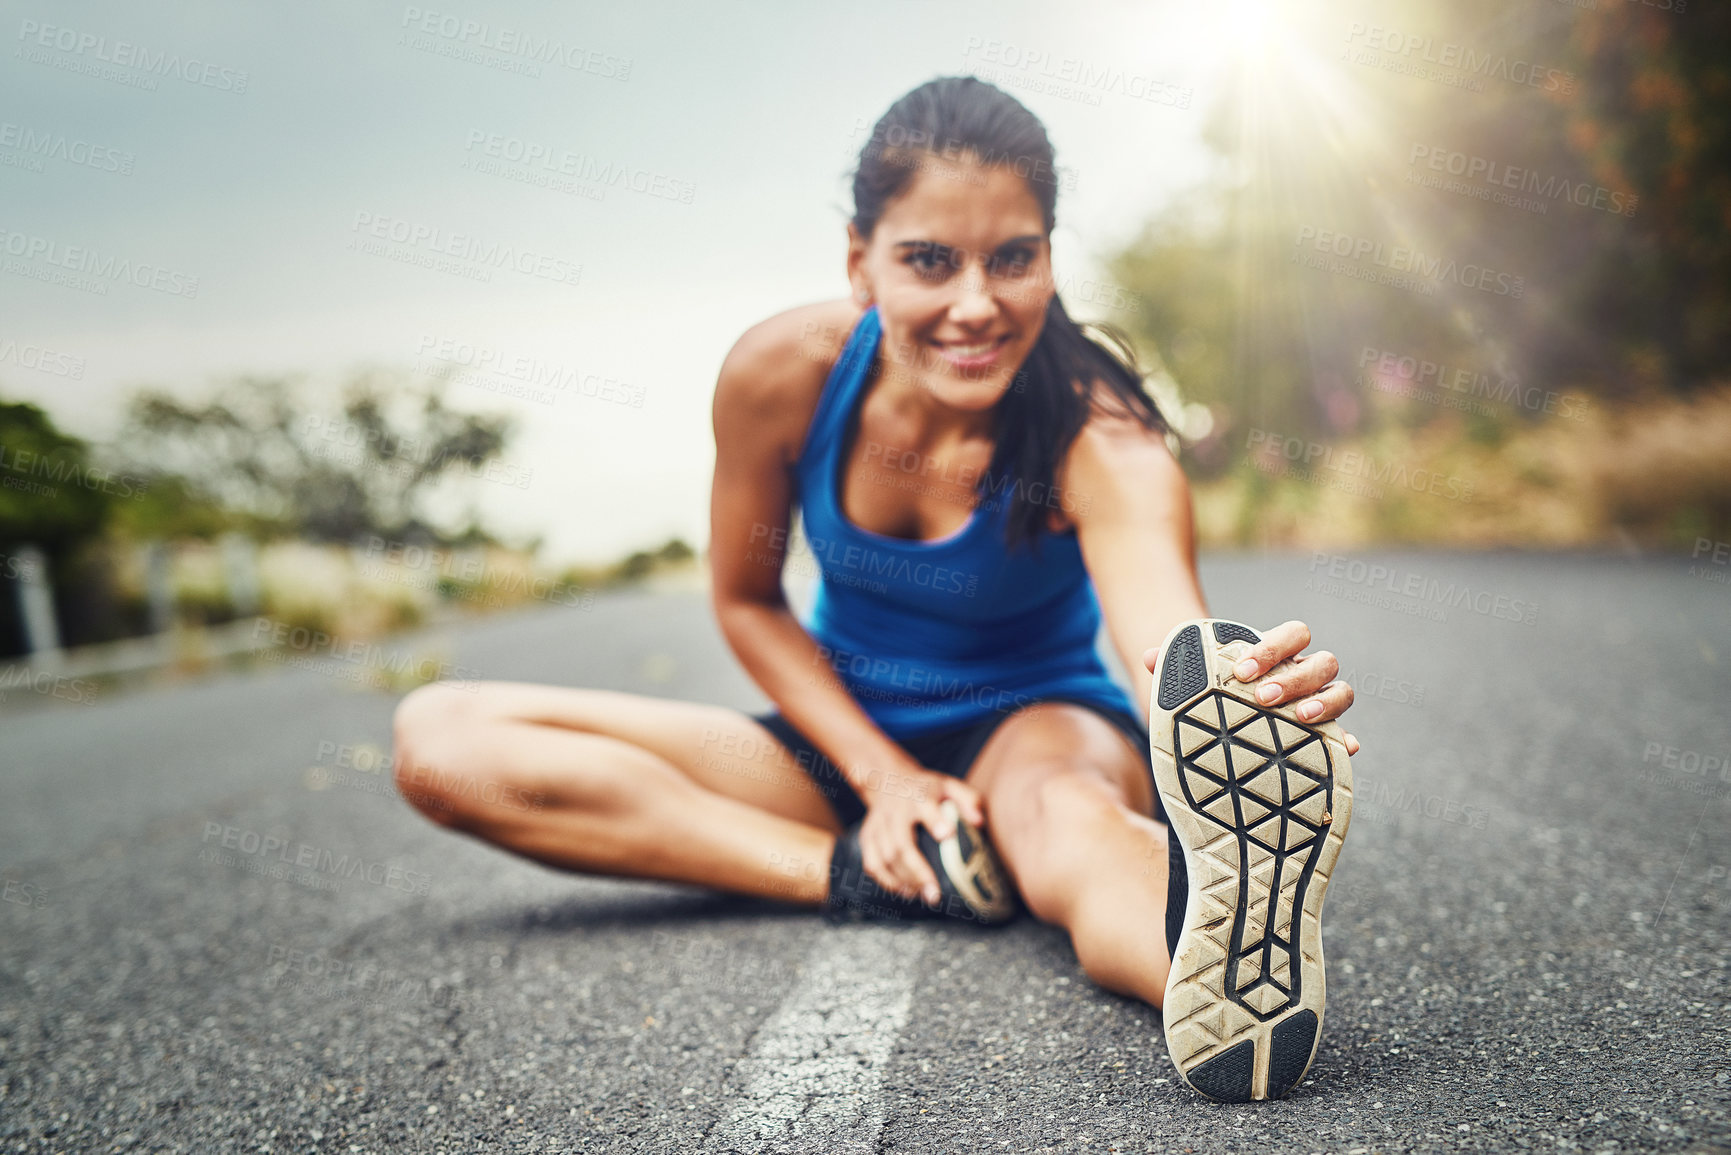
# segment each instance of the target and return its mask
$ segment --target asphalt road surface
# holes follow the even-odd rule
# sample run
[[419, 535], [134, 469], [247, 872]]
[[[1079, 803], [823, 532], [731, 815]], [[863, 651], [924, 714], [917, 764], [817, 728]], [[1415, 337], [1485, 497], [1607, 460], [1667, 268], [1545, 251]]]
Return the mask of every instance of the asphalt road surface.
[[[1214, 611], [1261, 625], [1301, 616], [1359, 687], [1358, 807], [1324, 916], [1331, 998], [1315, 1066], [1287, 1101], [1223, 1108], [1176, 1081], [1153, 1010], [1091, 986], [1058, 931], [1025, 920], [995, 933], [965, 926], [827, 928], [816, 916], [688, 888], [558, 874], [434, 828], [397, 799], [379, 768], [395, 694], [362, 686], [369, 658], [275, 664], [77, 703], [13, 688], [0, 713], [0, 1151], [1034, 1151], [1731, 1150], [1727, 965], [1731, 959], [1731, 573], [1675, 560], [1375, 553], [1348, 558], [1212, 556], [1203, 569]], [[634, 591], [411, 635], [390, 645], [492, 677], [616, 688], [758, 709], [766, 702], [732, 660], [698, 591]]]

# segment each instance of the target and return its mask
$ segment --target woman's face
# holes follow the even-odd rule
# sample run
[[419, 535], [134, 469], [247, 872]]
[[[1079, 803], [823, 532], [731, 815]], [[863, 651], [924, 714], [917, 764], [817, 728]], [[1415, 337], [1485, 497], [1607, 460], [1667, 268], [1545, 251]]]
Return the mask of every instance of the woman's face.
[[910, 153], [905, 159], [918, 169], [907, 188], [887, 205], [869, 241], [861, 239], [850, 224], [849, 276], [856, 293], [864, 288], [878, 307], [883, 327], [882, 356], [910, 380], [951, 408], [980, 411], [992, 407], [1007, 389], [1039, 336], [1053, 289], [1049, 245], [1040, 204], [1022, 178], [1009, 169], [948, 160], [931, 153]]

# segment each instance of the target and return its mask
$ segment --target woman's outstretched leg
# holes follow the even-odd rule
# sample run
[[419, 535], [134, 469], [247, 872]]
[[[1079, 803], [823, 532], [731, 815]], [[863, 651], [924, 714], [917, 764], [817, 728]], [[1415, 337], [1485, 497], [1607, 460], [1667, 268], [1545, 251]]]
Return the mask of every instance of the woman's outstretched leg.
[[988, 833], [1033, 915], [1068, 930], [1084, 973], [1104, 987], [1161, 1006], [1170, 961], [1165, 933], [1168, 865], [1166, 828], [1149, 817], [1153, 796], [1145, 763], [1114, 727], [1086, 708], [1054, 703], [1025, 709], [999, 727], [980, 755], [968, 778], [985, 792]]
[[769, 732], [742, 713], [720, 707], [608, 691], [490, 682], [469, 687], [440, 683], [416, 689], [399, 704], [394, 722], [396, 779], [403, 796], [434, 821], [551, 866], [584, 872], [686, 882], [809, 905], [822, 902], [837, 825], [825, 799]]

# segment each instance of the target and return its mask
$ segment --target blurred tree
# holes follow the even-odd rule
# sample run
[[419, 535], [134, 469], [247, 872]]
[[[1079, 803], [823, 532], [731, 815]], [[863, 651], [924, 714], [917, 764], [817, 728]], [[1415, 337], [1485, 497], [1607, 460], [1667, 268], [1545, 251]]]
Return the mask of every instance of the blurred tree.
[[141, 478], [108, 471], [92, 461], [90, 448], [83, 440], [60, 431], [40, 408], [32, 404], [0, 402], [0, 655], [15, 655], [26, 649], [23, 623], [11, 586], [19, 567], [17, 547], [30, 543], [44, 550], [61, 643], [74, 646], [94, 637], [83, 609], [97, 587], [106, 589], [108, 574], [100, 562], [100, 537], [118, 508], [148, 494]]
[[[183, 478], [187, 493], [245, 515], [259, 528], [318, 540], [351, 541], [368, 534], [445, 540], [451, 536], [427, 519], [426, 499], [439, 483], [463, 477], [503, 475], [497, 459], [512, 432], [509, 417], [463, 413], [446, 406], [442, 380], [418, 387], [391, 373], [363, 373], [348, 382], [337, 405], [320, 407], [283, 379], [245, 378], [215, 398], [191, 403], [161, 391], [144, 391], [133, 399], [119, 444], [133, 468], [142, 473]], [[471, 523], [458, 536], [475, 541], [477, 527]]]
[[32, 404], [0, 402], [0, 548], [31, 541], [53, 550], [99, 532], [110, 510], [112, 499], [119, 487], [115, 478], [91, 464], [87, 443], [58, 430], [42, 409]]
[[[1731, 372], [1731, 5], [1603, 3], [1579, 18], [1569, 50], [1590, 79], [1566, 119], [1566, 138], [1601, 184], [1642, 189], [1635, 227], [1598, 238], [1593, 265], [1580, 301], [1584, 331], [1624, 336], [1617, 363], [1679, 389], [1692, 389]], [[1593, 340], [1574, 347], [1560, 362], [1575, 372], [1590, 372], [1604, 345]]]
[[673, 564], [681, 563], [692, 560], [697, 556], [694, 549], [680, 538], [674, 536], [655, 552], [655, 559], [661, 562]]
[[[1329, 0], [1284, 6], [1285, 28], [1266, 55], [1247, 55], [1209, 116], [1205, 137], [1217, 159], [1213, 176], [1160, 213], [1112, 263], [1113, 275], [1144, 302], [1126, 327], [1157, 352], [1187, 396], [1215, 406], [1223, 452], [1199, 455], [1204, 471], [1241, 457], [1246, 425], [1329, 440], [1358, 433], [1378, 408], [1367, 403], [1366, 349], [1410, 357], [1487, 382], [1614, 395], [1657, 389], [1689, 392], [1731, 371], [1731, 8], [1721, 5], [1664, 6], [1616, 2], [1511, 6], [1487, 0], [1425, 0], [1377, 14]], [[1377, 282], [1402, 271], [1396, 251], [1420, 252], [1456, 270], [1488, 269], [1508, 279], [1487, 291], [1466, 277], [1432, 277], [1418, 287]], [[1395, 420], [1420, 424], [1450, 411], [1433, 401], [1390, 410]], [[1367, 24], [1381, 24], [1384, 44], [1417, 45], [1409, 51], [1361, 52]], [[1542, 419], [1538, 406], [1503, 403], [1509, 419]], [[1348, 253], [1315, 250], [1318, 237], [1343, 237]]]

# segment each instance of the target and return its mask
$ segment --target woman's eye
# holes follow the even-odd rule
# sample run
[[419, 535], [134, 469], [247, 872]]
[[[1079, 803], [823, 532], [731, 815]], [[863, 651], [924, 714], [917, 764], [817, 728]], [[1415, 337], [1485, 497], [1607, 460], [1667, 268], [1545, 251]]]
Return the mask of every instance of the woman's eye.
[[944, 246], [926, 245], [910, 250], [905, 262], [921, 275], [936, 278], [947, 274], [953, 262], [953, 251]]
[[1003, 277], [1020, 277], [1026, 274], [1032, 260], [1032, 253], [1024, 248], [995, 255], [991, 260], [990, 269], [991, 275]]

